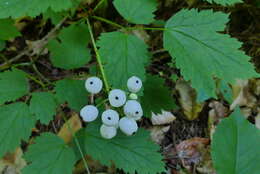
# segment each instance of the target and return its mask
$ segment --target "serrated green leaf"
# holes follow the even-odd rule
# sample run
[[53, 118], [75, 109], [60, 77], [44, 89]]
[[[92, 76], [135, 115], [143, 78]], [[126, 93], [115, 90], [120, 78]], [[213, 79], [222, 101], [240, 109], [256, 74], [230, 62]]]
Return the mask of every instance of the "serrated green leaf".
[[55, 66], [61, 68], [68, 69], [72, 69], [81, 67], [87, 63], [90, 59], [91, 58], [90, 53], [87, 47], [90, 38], [89, 35], [87, 26], [84, 24], [80, 24], [82, 25], [72, 25], [62, 30], [58, 37], [60, 38], [61, 42], [60, 44], [57, 40], [53, 40], [49, 42], [48, 47], [50, 51], [51, 60], [54, 65]]
[[55, 95], [59, 102], [59, 103], [63, 103], [68, 102], [69, 107], [77, 111], [81, 111], [79, 110], [86, 105], [87, 105], [88, 94], [86, 90], [84, 85], [84, 81], [80, 80], [76, 80], [64, 79], [59, 81], [58, 81], [55, 86], [56, 95]]
[[213, 136], [212, 151], [212, 156], [215, 168], [219, 174], [259, 174], [260, 168], [260, 164], [259, 166], [260, 160], [260, 131], [255, 126], [248, 122], [240, 112], [237, 108], [234, 113], [230, 117], [223, 120], [218, 126]]
[[104, 62], [105, 71], [109, 82], [114, 88], [126, 89], [127, 80], [132, 76], [137, 76], [143, 80], [144, 82], [145, 78], [145, 65], [148, 61], [148, 53], [146, 44], [141, 40], [135, 36], [118, 32], [112, 32], [108, 33], [104, 33], [101, 35], [97, 44], [100, 47], [99, 52], [103, 62]]
[[29, 92], [29, 85], [26, 78], [26, 74], [24, 72], [17, 69], [13, 69], [12, 71], [6, 71], [2, 73], [0, 73], [0, 104], [2, 104], [5, 102], [9, 101], [13, 101], [25, 95]]
[[25, 167], [22, 171], [23, 174], [33, 174], [37, 173], [46, 174], [56, 174], [60, 173], [65, 174], [71, 174], [74, 166], [75, 160], [75, 156], [72, 149], [68, 146], [66, 145], [62, 139], [55, 135], [50, 133], [45, 133], [40, 136], [40, 137], [36, 138], [35, 142], [36, 143], [29, 146], [29, 150], [25, 153], [25, 159], [28, 161], [32, 162], [31, 164]]
[[214, 12], [210, 10], [206, 10], [199, 12], [196, 10], [182, 10], [168, 20], [166, 26], [164, 33], [164, 48], [170, 52], [171, 56], [175, 58], [177, 67], [180, 68], [182, 74], [186, 80], [191, 80], [192, 87], [196, 89], [200, 93], [203, 91], [208, 97], [216, 97], [215, 90], [215, 82], [212, 77], [216, 77], [232, 84], [236, 78], [245, 79], [258, 76], [254, 69], [253, 65], [249, 61], [249, 57], [245, 55], [243, 51], [237, 50], [241, 47], [241, 43], [228, 35], [217, 33], [217, 31], [223, 31], [228, 20], [228, 15], [220, 12]]
[[132, 174], [136, 171], [141, 174], [145, 174], [158, 173], [165, 171], [164, 166], [163, 159], [162, 155], [158, 152], [160, 148], [150, 140], [150, 136], [149, 132], [143, 129], [139, 129], [136, 135], [130, 137], [123, 135], [118, 129], [118, 134], [115, 138], [108, 140], [101, 137], [99, 131], [101, 125], [95, 123], [91, 123], [86, 129], [82, 129], [77, 135], [79, 139], [82, 148], [84, 152], [100, 162], [105, 165], [109, 166], [113, 163], [118, 168], [122, 169], [126, 172]]
[[0, 39], [4, 40], [8, 40], [15, 37], [20, 36], [20, 32], [18, 30], [14, 25], [14, 21], [11, 19], [0, 19]]
[[32, 94], [32, 98], [30, 102], [30, 112], [35, 115], [37, 120], [41, 120], [39, 121], [44, 124], [48, 124], [53, 118], [53, 117], [55, 114], [57, 105], [53, 94], [49, 92], [36, 92]]
[[5, 153], [14, 151], [16, 147], [20, 146], [21, 140], [25, 140], [26, 141], [29, 137], [31, 133], [31, 130], [34, 126], [35, 121], [34, 117], [30, 114], [28, 106], [24, 103], [18, 102], [20, 103], [9, 104], [11, 105], [5, 105], [0, 107], [0, 142], [1, 140], [0, 147], [0, 159]]
[[25, 16], [31, 16], [33, 17], [39, 15], [39, 14], [44, 12], [49, 8], [50, 8], [56, 12], [61, 12], [59, 11], [65, 10], [73, 6], [71, 0], [23, 0], [3, 0], [1, 1], [0, 2], [0, 18], [7, 18], [11, 16], [11, 17], [15, 18]]
[[132, 23], [139, 24], [148, 24], [154, 21], [154, 15], [153, 13], [156, 9], [157, 4], [156, 0], [114, 0], [113, 3], [117, 11], [128, 21]]
[[220, 4], [225, 6], [226, 5], [232, 5], [236, 3], [241, 3], [244, 1], [240, 0], [205, 0], [208, 1], [210, 3], [216, 2], [214, 3]]
[[2, 51], [5, 47], [5, 41], [1, 40], [0, 41], [0, 51]]
[[144, 111], [144, 113], [146, 117], [150, 117], [152, 112], [157, 113], [161, 113], [162, 110], [169, 110], [174, 108], [175, 107], [175, 103], [172, 96], [170, 89], [165, 86], [164, 81], [163, 79], [157, 76], [153, 76], [149, 75], [147, 78], [146, 82], [144, 84], [144, 94], [141, 98], [141, 104]]

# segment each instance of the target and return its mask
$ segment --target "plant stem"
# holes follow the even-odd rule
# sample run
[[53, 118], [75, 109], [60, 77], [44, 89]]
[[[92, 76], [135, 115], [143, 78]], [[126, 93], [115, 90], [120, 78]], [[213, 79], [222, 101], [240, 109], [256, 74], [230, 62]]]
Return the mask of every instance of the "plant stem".
[[111, 25], [119, 28], [124, 29], [125, 27], [110, 20], [97, 16], [90, 16], [93, 18], [103, 22], [107, 23]]
[[45, 84], [39, 80], [36, 80], [38, 79], [33, 76], [27, 73], [28, 74], [26, 74], [28, 78], [32, 80], [38, 84], [43, 88], [46, 88]]
[[92, 30], [90, 23], [88, 18], [85, 20], [87, 20], [88, 28], [91, 38], [91, 39], [94, 49], [96, 56], [96, 57], [98, 64], [99, 68], [101, 72], [101, 73], [104, 83], [107, 94], [109, 91], [109, 86], [108, 82], [106, 78], [106, 76], [102, 63], [100, 55], [99, 55], [97, 47], [95, 41]]
[[99, 1], [99, 2], [95, 7], [93, 10], [93, 14], [103, 3], [107, 0], [103, 0]]
[[74, 140], [76, 144], [82, 158], [84, 166], [88, 174], [91, 174], [90, 170], [87, 163], [84, 155], [82, 151], [78, 140], [69, 123], [68, 122], [68, 121], [64, 115], [63, 113], [61, 114], [63, 119], [69, 130], [72, 134]]
[[96, 105], [97, 108], [102, 105], [108, 101], [108, 99], [106, 99], [102, 101]]
[[150, 30], [157, 31], [155, 30], [164, 31], [166, 30], [165, 28], [155, 27], [125, 27], [110, 20], [97, 16], [90, 16], [93, 18], [106, 23], [119, 28], [121, 29], [130, 30], [136, 30], [141, 29], [146, 30]]
[[157, 30], [161, 31], [165, 31], [167, 29], [163, 28], [151, 27], [128, 27], [124, 29], [129, 30], [136, 30], [140, 29], [147, 30], [153, 30], [153, 31]]

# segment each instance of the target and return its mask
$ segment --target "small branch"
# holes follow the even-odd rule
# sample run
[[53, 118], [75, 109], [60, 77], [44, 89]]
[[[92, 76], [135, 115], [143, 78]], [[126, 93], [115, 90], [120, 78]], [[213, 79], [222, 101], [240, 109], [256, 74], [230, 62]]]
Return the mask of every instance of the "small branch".
[[29, 54], [30, 50], [28, 50], [28, 47], [19, 54], [11, 59], [8, 60], [8, 62], [6, 62], [0, 65], [0, 70], [2, 70], [7, 69], [5, 67], [9, 65], [11, 63], [18, 60], [22, 57]]
[[3, 70], [10, 67], [8, 66], [13, 62], [17, 61], [18, 60], [24, 56], [32, 56], [37, 54], [41, 52], [50, 39], [56, 37], [56, 33], [60, 28], [66, 20], [67, 18], [67, 16], [66, 16], [46, 35], [40, 40], [32, 42], [30, 46], [25, 48], [21, 53], [14, 57], [8, 60], [8, 62], [6, 62], [0, 65], [0, 70]]

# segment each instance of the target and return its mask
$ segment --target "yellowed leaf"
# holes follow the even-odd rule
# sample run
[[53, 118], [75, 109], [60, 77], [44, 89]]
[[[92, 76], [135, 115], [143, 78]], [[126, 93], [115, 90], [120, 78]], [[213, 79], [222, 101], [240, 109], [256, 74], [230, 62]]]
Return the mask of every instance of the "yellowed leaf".
[[64, 124], [60, 130], [58, 134], [58, 136], [62, 138], [65, 142], [65, 143], [69, 143], [72, 139], [73, 138], [73, 134], [77, 132], [78, 130], [82, 128], [82, 124], [80, 119], [77, 113], [73, 113], [70, 119], [65, 123]]
[[178, 92], [180, 96], [179, 99], [179, 101], [182, 107], [184, 114], [188, 120], [193, 120], [197, 118], [203, 107], [203, 104], [197, 103], [196, 100], [196, 94], [195, 90], [191, 88], [191, 87], [188, 83], [183, 80], [178, 80], [176, 85], [176, 89]]

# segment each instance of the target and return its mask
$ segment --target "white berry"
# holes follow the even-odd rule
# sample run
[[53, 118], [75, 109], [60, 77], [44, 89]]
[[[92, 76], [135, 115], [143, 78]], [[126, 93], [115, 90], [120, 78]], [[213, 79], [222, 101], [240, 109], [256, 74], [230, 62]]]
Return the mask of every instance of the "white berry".
[[129, 117], [132, 117], [138, 120], [139, 119], [143, 116], [143, 111], [141, 106], [139, 102], [135, 100], [128, 100], [124, 106], [124, 109], [123, 107], [125, 115]]
[[130, 92], [137, 93], [142, 87], [142, 83], [141, 79], [135, 76], [132, 76], [132, 77], [128, 79], [127, 84], [127, 86]]
[[112, 126], [116, 127], [118, 125], [119, 121], [119, 115], [115, 110], [109, 109], [105, 111], [102, 114], [102, 120], [103, 124], [107, 125], [108, 126]]
[[109, 126], [103, 124], [100, 128], [100, 133], [102, 137], [106, 139], [110, 139], [116, 136], [117, 132], [117, 128]]
[[85, 87], [89, 93], [90, 92], [92, 94], [96, 94], [100, 92], [101, 91], [103, 86], [103, 82], [97, 77], [92, 77], [88, 78], [85, 82]]
[[91, 122], [95, 120], [98, 116], [99, 111], [98, 110], [95, 106], [91, 105], [88, 105], [84, 107], [80, 110], [80, 115], [85, 122]]
[[126, 101], [126, 96], [125, 92], [119, 89], [112, 89], [114, 90], [110, 91], [108, 98], [109, 98], [109, 103], [114, 107], [120, 107], [124, 105]]
[[128, 117], [124, 117], [120, 119], [119, 123], [119, 127], [121, 131], [125, 134], [129, 136], [135, 134], [137, 132], [138, 128], [138, 126], [136, 122], [133, 118]]

